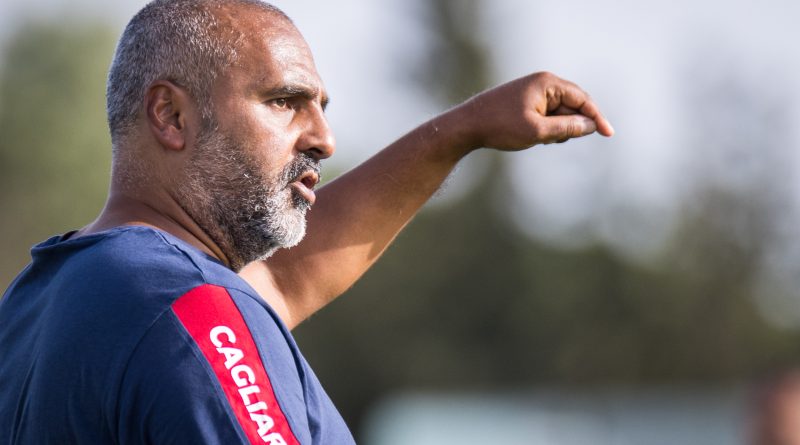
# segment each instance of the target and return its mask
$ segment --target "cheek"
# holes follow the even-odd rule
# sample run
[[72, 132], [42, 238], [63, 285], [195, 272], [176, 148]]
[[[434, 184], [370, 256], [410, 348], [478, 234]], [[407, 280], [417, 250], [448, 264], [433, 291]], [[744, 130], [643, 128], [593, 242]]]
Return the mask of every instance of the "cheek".
[[280, 158], [290, 158], [297, 138], [292, 128], [290, 113], [278, 113], [266, 111], [267, 105], [256, 109], [261, 112], [251, 114], [251, 118], [244, 122], [244, 127], [241, 131], [246, 133], [249, 140], [252, 141], [252, 146], [266, 157], [276, 160], [280, 162]]
[[251, 158], [254, 167], [260, 174], [262, 178], [266, 181], [269, 188], [282, 188], [287, 185], [286, 182], [285, 173], [291, 162], [279, 154], [272, 151], [268, 148], [264, 148], [256, 153]]
[[295, 112], [288, 108], [283, 108], [277, 107], [269, 103], [251, 102], [247, 110], [247, 125], [262, 132], [269, 132], [277, 134], [286, 134], [291, 132], [295, 115]]
[[268, 106], [261, 104], [250, 108], [248, 113], [237, 116], [233, 127], [242, 148], [246, 153], [247, 157], [256, 169], [265, 178], [272, 182], [280, 180], [283, 172], [295, 157], [294, 150], [296, 137], [293, 133], [290, 125], [284, 125], [281, 113], [270, 111]]

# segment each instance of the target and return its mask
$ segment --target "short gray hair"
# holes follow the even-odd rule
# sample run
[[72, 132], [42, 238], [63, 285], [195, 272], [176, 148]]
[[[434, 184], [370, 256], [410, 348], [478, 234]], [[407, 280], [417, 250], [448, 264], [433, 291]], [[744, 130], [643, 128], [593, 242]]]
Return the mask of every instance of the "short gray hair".
[[147, 5], [136, 14], [127, 25], [118, 43], [108, 76], [106, 93], [108, 123], [114, 149], [133, 127], [141, 107], [146, 90], [155, 80], [168, 80], [186, 89], [197, 102], [204, 123], [212, 120], [211, 89], [216, 78], [237, 60], [237, 50], [243, 38], [243, 33], [220, 22], [213, 11], [221, 6], [252, 6], [292, 22], [284, 13], [272, 5], [256, 0], [155, 0]]

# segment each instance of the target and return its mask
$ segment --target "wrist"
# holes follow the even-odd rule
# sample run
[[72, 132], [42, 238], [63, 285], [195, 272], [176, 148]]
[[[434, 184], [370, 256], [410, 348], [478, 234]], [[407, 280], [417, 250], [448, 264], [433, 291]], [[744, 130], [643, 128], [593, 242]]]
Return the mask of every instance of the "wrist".
[[475, 114], [468, 111], [473, 105], [470, 100], [457, 106], [439, 115], [427, 123], [433, 142], [441, 151], [443, 156], [451, 157], [454, 161], [458, 161], [473, 151], [482, 146], [476, 135], [476, 123], [469, 118]]

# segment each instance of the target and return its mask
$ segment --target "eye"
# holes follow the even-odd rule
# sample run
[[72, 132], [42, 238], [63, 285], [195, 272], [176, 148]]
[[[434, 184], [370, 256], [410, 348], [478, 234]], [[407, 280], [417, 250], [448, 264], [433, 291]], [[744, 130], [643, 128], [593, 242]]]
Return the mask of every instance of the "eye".
[[287, 108], [289, 105], [288, 100], [285, 98], [278, 98], [273, 100], [273, 104], [279, 108]]

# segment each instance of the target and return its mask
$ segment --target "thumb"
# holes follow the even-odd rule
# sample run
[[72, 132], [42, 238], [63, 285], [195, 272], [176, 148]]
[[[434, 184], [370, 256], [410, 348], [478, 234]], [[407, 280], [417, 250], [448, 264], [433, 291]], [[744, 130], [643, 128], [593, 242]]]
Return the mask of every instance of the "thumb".
[[591, 118], [578, 114], [571, 115], [557, 115], [544, 117], [539, 128], [538, 139], [543, 143], [550, 143], [588, 135], [596, 131], [597, 127], [596, 123]]

